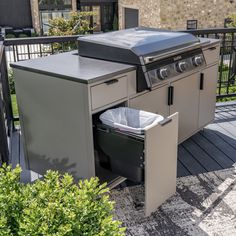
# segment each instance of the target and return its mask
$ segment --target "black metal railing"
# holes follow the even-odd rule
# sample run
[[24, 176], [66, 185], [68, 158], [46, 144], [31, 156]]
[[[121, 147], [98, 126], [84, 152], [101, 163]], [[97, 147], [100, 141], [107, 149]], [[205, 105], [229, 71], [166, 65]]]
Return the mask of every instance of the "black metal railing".
[[13, 112], [11, 100], [11, 94], [9, 84], [8, 76], [10, 68], [9, 63], [14, 62], [36, 58], [46, 56], [53, 54], [58, 53], [69, 51], [77, 48], [77, 40], [78, 36], [54, 36], [52, 37], [46, 37], [24, 38], [10, 39], [0, 40], [0, 165], [4, 162], [9, 163], [9, 143], [8, 141], [12, 133], [15, 129], [14, 122], [19, 120], [18, 116], [16, 117], [13, 116]]
[[[220, 39], [221, 43], [219, 66], [218, 86], [217, 91], [217, 96], [220, 100], [222, 98], [226, 98], [236, 97], [236, 84], [235, 80], [236, 72], [236, 28], [215, 28], [213, 29], [204, 29], [188, 30], [186, 31], [201, 37]], [[76, 40], [79, 36], [54, 36], [50, 37], [41, 37], [27, 38], [7, 39], [3, 42], [6, 48], [6, 55], [8, 63], [40, 57], [62, 52], [69, 51], [77, 48]]]
[[[78, 36], [51, 36], [47, 37], [37, 37], [10, 39], [5, 39], [4, 41], [6, 60], [7, 58], [7, 66], [9, 72], [10, 70], [10, 63], [20, 61], [42, 57], [58, 53], [65, 52], [77, 49], [77, 40]], [[13, 119], [15, 122], [19, 121], [19, 118], [16, 114]]]
[[11, 134], [14, 127], [13, 117], [9, 87], [7, 70], [5, 54], [5, 49], [2, 41], [0, 41], [0, 165], [4, 162], [8, 163], [9, 161], [9, 151], [8, 138]]
[[236, 28], [215, 28], [213, 29], [204, 29], [190, 30], [186, 31], [200, 37], [208, 38], [221, 39], [220, 55], [219, 66], [218, 81], [217, 94], [218, 99], [228, 99], [236, 96], [236, 80], [235, 82], [236, 74]]
[[78, 36], [50, 36], [48, 37], [41, 37], [23, 38], [5, 39], [4, 43], [6, 50], [6, 55], [8, 63], [14, 62], [31, 59], [51, 55], [57, 53], [69, 51], [75, 49], [77, 49], [77, 40]]

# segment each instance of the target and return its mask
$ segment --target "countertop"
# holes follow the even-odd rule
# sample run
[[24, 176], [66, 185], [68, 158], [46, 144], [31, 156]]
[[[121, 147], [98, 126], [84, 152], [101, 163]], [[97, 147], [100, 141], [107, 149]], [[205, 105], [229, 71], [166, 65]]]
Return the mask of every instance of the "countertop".
[[[32, 72], [43, 74], [73, 81], [88, 84], [101, 81], [100, 80], [108, 79], [114, 76], [131, 71], [136, 69], [136, 66], [102, 60], [83, 57], [79, 57], [77, 50], [68, 52], [49, 56], [35, 59], [17, 62], [11, 64], [11, 67]], [[217, 40], [206, 38], [200, 38], [200, 42], [202, 47], [203, 48], [216, 43], [219, 43], [219, 40]]]
[[135, 66], [125, 64], [94, 59], [82, 57], [78, 56], [78, 51], [73, 51], [49, 56], [35, 59], [11, 63], [11, 67], [37, 73], [43, 74], [73, 81], [88, 84], [96, 82], [124, 73], [134, 70]]

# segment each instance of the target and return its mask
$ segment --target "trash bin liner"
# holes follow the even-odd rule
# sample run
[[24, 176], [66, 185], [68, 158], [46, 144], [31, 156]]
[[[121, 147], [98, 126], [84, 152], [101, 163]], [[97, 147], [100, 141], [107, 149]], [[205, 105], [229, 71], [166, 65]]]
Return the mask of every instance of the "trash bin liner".
[[117, 129], [137, 134], [144, 134], [145, 129], [148, 129], [149, 127], [154, 125], [158, 123], [162, 120], [164, 119], [163, 116], [148, 112], [140, 110], [138, 110], [126, 107], [120, 107], [115, 109], [111, 109], [106, 111], [100, 115], [100, 119], [102, 123]]
[[100, 119], [103, 124], [97, 124], [96, 129], [96, 142], [99, 147], [100, 151], [108, 157], [109, 165], [113, 173], [117, 174], [135, 182], [142, 182], [144, 179], [144, 162], [145, 158], [144, 151], [144, 137], [143, 132], [149, 127], [163, 120], [163, 117], [152, 113], [133, 109], [124, 107], [113, 109], [107, 111], [100, 115]]

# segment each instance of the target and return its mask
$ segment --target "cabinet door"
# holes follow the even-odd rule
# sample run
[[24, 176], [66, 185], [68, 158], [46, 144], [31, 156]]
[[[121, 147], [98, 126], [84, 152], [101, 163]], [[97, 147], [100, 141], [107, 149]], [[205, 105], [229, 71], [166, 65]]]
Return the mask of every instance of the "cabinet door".
[[183, 141], [187, 138], [191, 136], [198, 128], [198, 117], [199, 95], [199, 73], [197, 73], [192, 75], [172, 83], [171, 86], [173, 86], [173, 103], [170, 107], [170, 114], [172, 114], [176, 112], [179, 112], [179, 143]]
[[214, 65], [202, 71], [202, 72], [200, 80], [201, 85], [200, 88], [200, 92], [199, 113], [199, 122], [198, 124], [199, 128], [203, 127], [209, 123], [213, 120], [214, 120], [215, 112], [216, 96], [218, 69], [218, 65]]
[[149, 129], [145, 133], [145, 213], [147, 217], [153, 212], [166, 200], [175, 193], [176, 189], [177, 167], [177, 147], [178, 125], [178, 113], [172, 115], [166, 119], [161, 123]]
[[136, 109], [143, 110], [154, 113], [162, 115], [162, 116], [166, 117], [169, 115], [168, 96], [168, 85], [161, 87], [145, 94], [139, 96], [130, 100], [129, 106]]

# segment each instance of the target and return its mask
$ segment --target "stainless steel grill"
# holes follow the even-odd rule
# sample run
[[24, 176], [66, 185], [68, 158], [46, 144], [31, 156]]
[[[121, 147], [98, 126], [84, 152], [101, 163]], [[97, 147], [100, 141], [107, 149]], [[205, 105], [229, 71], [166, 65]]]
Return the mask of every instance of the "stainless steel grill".
[[86, 36], [78, 39], [79, 43], [79, 55], [82, 56], [130, 64], [137, 66], [137, 90], [138, 92], [155, 87], [161, 81], [192, 70], [197, 67], [203, 66], [205, 63], [204, 57], [202, 52], [200, 40], [191, 34], [146, 28], [134, 28], [132, 29], [117, 31], [103, 34]]

